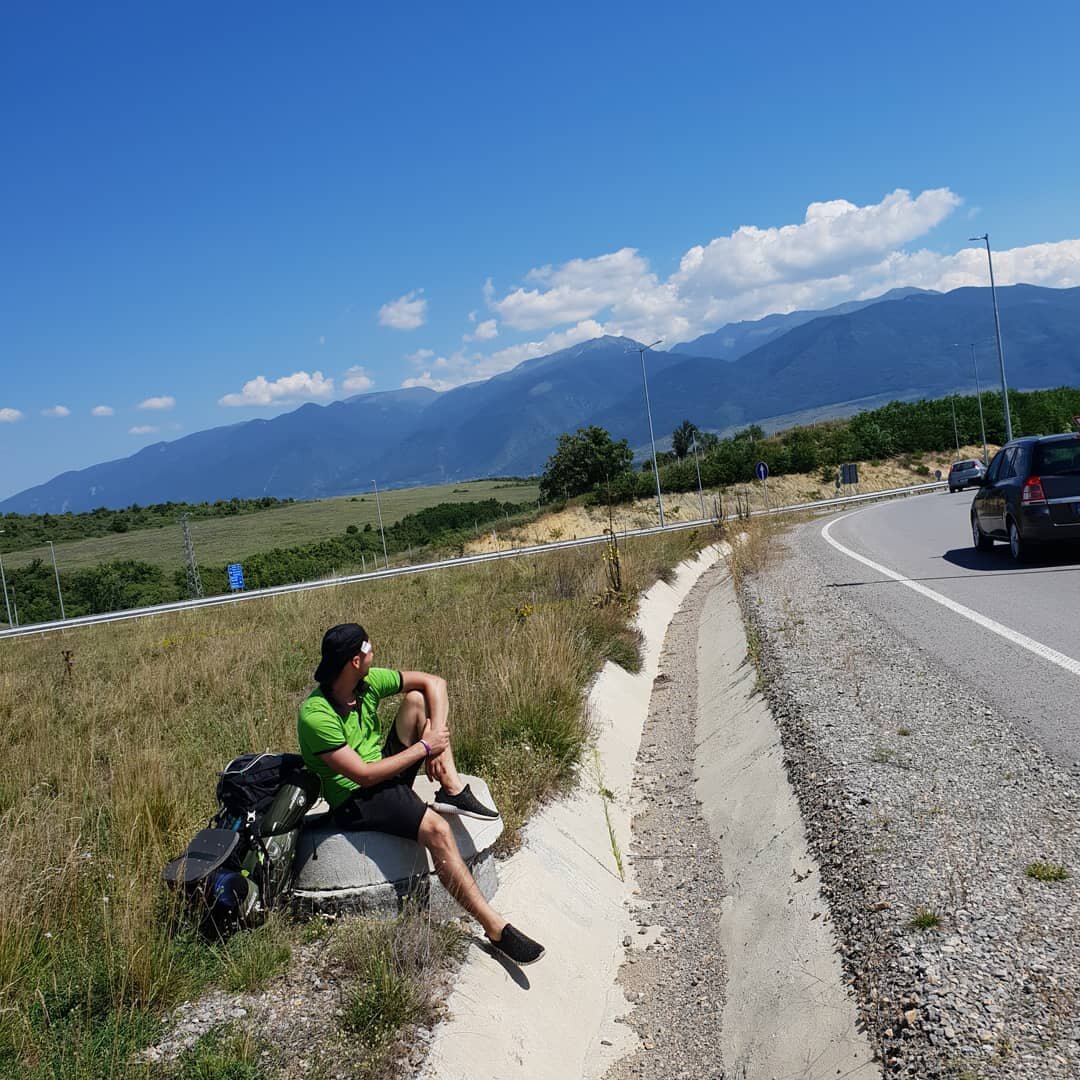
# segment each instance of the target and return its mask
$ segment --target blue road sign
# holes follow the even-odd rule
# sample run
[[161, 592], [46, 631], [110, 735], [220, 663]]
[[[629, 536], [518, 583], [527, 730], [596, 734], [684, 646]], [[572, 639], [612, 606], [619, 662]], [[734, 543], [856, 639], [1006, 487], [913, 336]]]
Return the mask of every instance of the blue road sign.
[[227, 565], [227, 571], [230, 589], [235, 591], [244, 589], [244, 578], [241, 564], [236, 563]]
[[764, 482], [769, 477], [769, 469], [767, 463], [763, 461], [759, 461], [755, 468], [755, 472], [759, 480]]

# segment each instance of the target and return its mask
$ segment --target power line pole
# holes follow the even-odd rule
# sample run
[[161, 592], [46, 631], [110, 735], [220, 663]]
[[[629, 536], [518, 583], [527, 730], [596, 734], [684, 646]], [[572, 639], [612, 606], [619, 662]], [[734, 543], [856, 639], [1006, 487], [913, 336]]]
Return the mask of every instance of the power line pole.
[[192, 599], [197, 599], [204, 596], [196, 560], [194, 548], [190, 532], [188, 515], [185, 511], [179, 518], [182, 530], [186, 565], [187, 586], [189, 594]]
[[[3, 588], [4, 600], [7, 617], [7, 622], [9, 626], [13, 626], [12, 619], [11, 605], [8, 595], [8, 590], [2, 560], [2, 555], [0, 555], [0, 582], [2, 582]], [[1, 533], [6, 530], [0, 530]]]
[[381, 503], [378, 490], [377, 481], [372, 479], [375, 491], [380, 532], [384, 554], [384, 564], [387, 569], [389, 567], [387, 548], [383, 519], [381, 511]]
[[664, 339], [659, 339], [650, 345], [638, 347], [642, 371], [645, 401], [649, 427], [653, 466], [656, 488], [658, 508], [659, 526], [664, 527], [665, 523], [657, 461], [655, 442], [647, 382], [645, 360], [645, 353]]
[[54, 542], [48, 539], [47, 543], [50, 547], [51, 551], [58, 596], [60, 610], [61, 620], [65, 620], [66, 618], [62, 596], [61, 587], [55, 552]]
[[11, 605], [8, 595], [8, 589], [3, 569], [2, 558], [0, 556], [0, 579], [3, 583], [3, 587], [4, 599], [7, 617], [7, 621], [10, 626], [14, 625], [12, 621]]
[[696, 430], [692, 432], [692, 440], [697, 478], [701, 516], [704, 520], [705, 514], [705, 510], [701, 477], [696, 440]]

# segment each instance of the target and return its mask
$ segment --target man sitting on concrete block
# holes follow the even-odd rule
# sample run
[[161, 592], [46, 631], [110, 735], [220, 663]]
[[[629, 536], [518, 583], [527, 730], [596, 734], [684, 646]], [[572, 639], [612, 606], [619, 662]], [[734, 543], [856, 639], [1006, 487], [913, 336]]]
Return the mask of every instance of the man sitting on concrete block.
[[[298, 739], [305, 764], [318, 776], [334, 819], [345, 830], [377, 830], [415, 841], [428, 850], [440, 881], [459, 904], [479, 921], [493, 947], [520, 965], [531, 963], [541, 958], [545, 949], [512, 926], [488, 904], [462, 858], [449, 825], [441, 815], [456, 814], [485, 819], [497, 818], [497, 812], [480, 803], [456, 771], [450, 743], [447, 688], [444, 679], [427, 673], [376, 668], [370, 639], [360, 624], [348, 623], [331, 627], [322, 638], [322, 659], [313, 676], [318, 685], [299, 707]], [[394, 724], [381, 746], [377, 708], [381, 699], [400, 693], [405, 694]], [[441, 783], [432, 808], [424, 804], [411, 786], [422, 763], [430, 779]]]

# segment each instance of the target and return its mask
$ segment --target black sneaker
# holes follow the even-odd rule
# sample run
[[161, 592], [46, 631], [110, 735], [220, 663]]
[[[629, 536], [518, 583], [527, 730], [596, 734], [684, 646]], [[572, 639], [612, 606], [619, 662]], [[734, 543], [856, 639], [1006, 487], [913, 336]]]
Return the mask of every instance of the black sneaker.
[[484, 820], [493, 820], [499, 817], [499, 812], [485, 806], [472, 794], [470, 785], [466, 785], [459, 793], [451, 795], [442, 787], [437, 791], [433, 804], [433, 809], [444, 814], [454, 814]]
[[543, 957], [545, 953], [544, 947], [531, 939], [508, 923], [504, 926], [500, 939], [496, 941], [489, 938], [489, 942], [493, 949], [507, 957], [518, 965], [523, 966], [534, 963]]

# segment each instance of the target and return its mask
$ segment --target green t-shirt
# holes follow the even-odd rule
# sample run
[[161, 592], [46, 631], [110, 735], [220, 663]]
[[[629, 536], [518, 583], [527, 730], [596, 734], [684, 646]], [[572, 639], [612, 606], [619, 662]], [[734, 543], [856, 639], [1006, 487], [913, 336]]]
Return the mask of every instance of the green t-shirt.
[[378, 704], [383, 698], [400, 693], [402, 689], [402, 676], [398, 671], [373, 667], [356, 689], [355, 707], [344, 719], [317, 686], [300, 706], [297, 725], [300, 750], [307, 767], [320, 778], [323, 796], [333, 810], [360, 786], [356, 782], [333, 771], [319, 756], [346, 745], [351, 746], [366, 763], [381, 759], [382, 739], [377, 713]]

